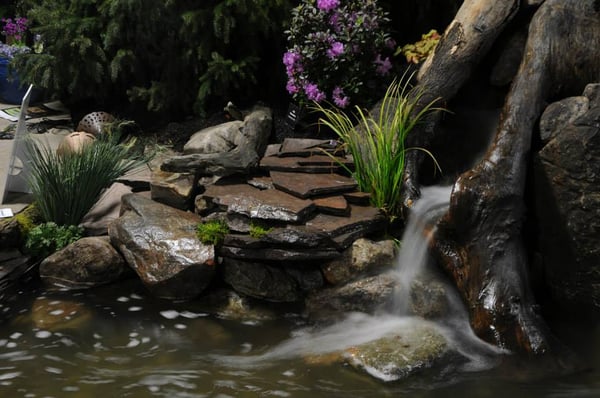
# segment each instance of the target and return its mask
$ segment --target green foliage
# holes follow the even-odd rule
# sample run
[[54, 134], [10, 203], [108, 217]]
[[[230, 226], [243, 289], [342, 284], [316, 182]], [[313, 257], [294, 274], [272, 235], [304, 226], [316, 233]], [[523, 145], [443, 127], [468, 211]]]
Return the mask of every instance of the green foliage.
[[229, 228], [224, 220], [214, 220], [207, 222], [198, 224], [197, 229], [197, 236], [200, 241], [205, 244], [214, 245], [218, 245], [222, 243], [225, 237], [229, 232]]
[[149, 160], [148, 156], [131, 154], [131, 145], [119, 144], [120, 135], [115, 132], [100, 135], [98, 139], [76, 151], [68, 151], [62, 154], [58, 154], [50, 148], [30, 138], [25, 141], [26, 149], [29, 154], [31, 173], [29, 185], [44, 221], [52, 221], [59, 225], [77, 225], [99, 198], [103, 190], [124, 174], [143, 165]]
[[32, 22], [32, 31], [43, 36], [44, 53], [16, 58], [16, 66], [22, 78], [61, 97], [77, 100], [91, 97], [102, 103], [113, 104], [115, 100], [130, 101], [151, 111], [187, 114], [194, 109], [201, 113], [210, 99], [225, 99], [231, 96], [249, 94], [256, 88], [256, 72], [266, 67], [260, 60], [268, 60], [272, 49], [282, 47], [284, 23], [291, 7], [292, 0], [212, 0], [197, 2], [174, 0], [55, 0], [43, 1], [25, 0], [24, 8]]
[[252, 238], [259, 239], [264, 236], [271, 232], [274, 229], [271, 227], [269, 227], [256, 222], [252, 222], [251, 221], [250, 226], [249, 234]]
[[[352, 117], [337, 108], [326, 108], [317, 103], [315, 107], [325, 115], [319, 120], [336, 133], [344, 144], [346, 150], [354, 157], [354, 172], [337, 160], [354, 177], [362, 191], [371, 193], [371, 204], [383, 210], [392, 221], [400, 215], [401, 207], [400, 189], [404, 170], [405, 153], [409, 148], [404, 147], [407, 136], [425, 115], [434, 110], [432, 102], [417, 111], [416, 105], [421, 97], [420, 93], [410, 89], [401, 81], [394, 81], [388, 88], [383, 99], [379, 115], [376, 119], [370, 114], [359, 107], [355, 107], [357, 115]], [[353, 120], [359, 120], [359, 128], [354, 126]], [[419, 148], [431, 155], [427, 150]]]
[[73, 225], [58, 225], [53, 222], [47, 222], [32, 228], [27, 235], [27, 238], [25, 246], [28, 252], [36, 257], [45, 258], [57, 251], [78, 240], [83, 236], [83, 228]]
[[435, 28], [426, 34], [422, 34], [421, 40], [413, 44], [408, 44], [400, 48], [396, 51], [395, 55], [403, 54], [406, 58], [407, 62], [417, 64], [425, 60], [433, 51], [437, 45], [441, 37]]

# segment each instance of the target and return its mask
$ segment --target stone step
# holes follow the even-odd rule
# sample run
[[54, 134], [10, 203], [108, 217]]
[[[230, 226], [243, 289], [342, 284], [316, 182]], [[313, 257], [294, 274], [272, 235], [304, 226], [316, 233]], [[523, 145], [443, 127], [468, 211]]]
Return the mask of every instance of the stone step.
[[302, 199], [318, 196], [328, 195], [354, 191], [358, 187], [354, 179], [336, 174], [311, 174], [293, 173], [272, 171], [270, 174], [274, 186], [278, 189]]

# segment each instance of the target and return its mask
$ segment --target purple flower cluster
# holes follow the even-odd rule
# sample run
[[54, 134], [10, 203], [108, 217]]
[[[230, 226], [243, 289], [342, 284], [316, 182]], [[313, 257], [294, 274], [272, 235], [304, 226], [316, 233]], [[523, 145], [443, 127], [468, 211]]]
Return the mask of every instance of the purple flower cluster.
[[[390, 73], [392, 66], [389, 55], [394, 52], [390, 45], [394, 42], [384, 30], [389, 21], [384, 11], [372, 0], [302, 0], [300, 5], [293, 12], [292, 24], [287, 32], [289, 45], [287, 51], [282, 57], [287, 76], [286, 90], [299, 102], [313, 101], [320, 102], [328, 100], [340, 108], [347, 108], [352, 102], [369, 100], [370, 92], [376, 92], [374, 83]], [[381, 81], [382, 85], [388, 83]]]
[[28, 26], [28, 22], [27, 18], [21, 17], [16, 17], [14, 20], [10, 18], [2, 18], [1, 20], [3, 24], [2, 34], [6, 37], [12, 37], [17, 44], [24, 45], [23, 41], [24, 39], [24, 34], [26, 31]]
[[318, 0], [317, 3], [317, 7], [321, 10], [325, 11], [329, 11], [338, 7], [339, 5], [339, 0]]

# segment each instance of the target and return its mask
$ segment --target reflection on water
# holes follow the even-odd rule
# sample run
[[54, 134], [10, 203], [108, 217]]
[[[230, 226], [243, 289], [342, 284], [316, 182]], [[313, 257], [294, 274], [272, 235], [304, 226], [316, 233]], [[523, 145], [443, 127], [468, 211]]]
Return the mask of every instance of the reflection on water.
[[[301, 353], [327, 351], [339, 343], [335, 333], [342, 333], [340, 327], [316, 334], [295, 315], [289, 313], [278, 320], [245, 323], [209, 316], [192, 302], [175, 304], [149, 298], [136, 280], [125, 285], [111, 286], [75, 294], [56, 295], [27, 287], [30, 293], [14, 292], [1, 298], [2, 324], [0, 328], [0, 396], [5, 397], [264, 397], [389, 397], [401, 395], [416, 397], [482, 396], [489, 397], [600, 397], [600, 329], [581, 328], [575, 333], [572, 328], [566, 328], [567, 338], [578, 343], [575, 347], [589, 362], [589, 371], [560, 377], [528, 376], [523, 364], [508, 364], [484, 371], [469, 371], [417, 376], [401, 382], [385, 383], [335, 362], [311, 362]], [[379, 324], [373, 331], [410, 324], [411, 319], [389, 317], [387, 326]], [[368, 327], [376, 319], [360, 314], [352, 321]], [[56, 322], [62, 316], [66, 322]]]

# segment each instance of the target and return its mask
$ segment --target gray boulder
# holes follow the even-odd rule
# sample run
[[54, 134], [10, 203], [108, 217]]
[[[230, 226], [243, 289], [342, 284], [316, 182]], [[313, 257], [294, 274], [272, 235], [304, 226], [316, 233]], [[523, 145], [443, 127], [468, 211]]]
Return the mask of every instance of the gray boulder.
[[345, 283], [362, 275], [374, 274], [384, 271], [390, 270], [393, 265], [396, 252], [396, 248], [393, 240], [372, 241], [372, 240], [362, 238], [355, 240], [350, 248], [346, 249], [340, 257], [326, 263], [321, 267], [326, 280], [333, 285], [337, 285]]
[[379, 275], [360, 279], [342, 286], [322, 289], [314, 292], [308, 295], [305, 301], [305, 310], [308, 317], [314, 319], [319, 319], [336, 318], [347, 312], [357, 312], [372, 313], [382, 308], [392, 305], [395, 295], [395, 290], [397, 283], [396, 278], [390, 274], [383, 274]]
[[195, 214], [179, 210], [156, 202], [136, 194], [124, 195], [121, 210], [122, 216], [109, 225], [109, 235], [112, 243], [122, 254], [129, 266], [133, 268], [149, 290], [158, 297], [174, 299], [190, 299], [201, 293], [209, 284], [215, 274], [216, 263], [213, 246], [202, 244], [196, 236], [196, 228], [201, 219]]
[[544, 111], [540, 119], [540, 137], [543, 143], [547, 144], [555, 135], [560, 133], [563, 129], [574, 121], [589, 109], [589, 99], [584, 96], [579, 96], [577, 97], [569, 97], [549, 105]]
[[345, 354], [346, 362], [358, 369], [365, 371], [371, 375], [385, 381], [404, 379], [412, 375], [433, 367], [447, 359], [451, 353], [447, 340], [433, 325], [425, 321], [414, 321], [418, 322], [374, 341], [358, 345], [347, 350]]
[[110, 283], [118, 280], [131, 273], [131, 269], [126, 264], [123, 258], [110, 243], [109, 237], [85, 237], [52, 254], [41, 262], [39, 268], [40, 277], [47, 285], [61, 289], [84, 289]]
[[543, 276], [551, 295], [557, 303], [571, 311], [582, 310], [600, 313], [600, 245], [598, 245], [598, 232], [600, 228], [600, 96], [594, 94], [593, 85], [584, 91], [590, 95], [590, 107], [586, 112], [569, 123], [557, 126], [557, 131], [552, 134], [552, 138], [534, 158], [536, 211], [539, 222], [539, 245], [543, 262]]

